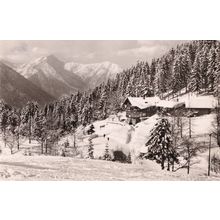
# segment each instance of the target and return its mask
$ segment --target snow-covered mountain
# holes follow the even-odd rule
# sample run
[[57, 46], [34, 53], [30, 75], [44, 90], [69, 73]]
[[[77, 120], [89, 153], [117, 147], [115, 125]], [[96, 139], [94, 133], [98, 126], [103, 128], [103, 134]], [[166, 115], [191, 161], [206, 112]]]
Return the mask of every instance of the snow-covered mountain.
[[102, 83], [107, 81], [108, 79], [112, 79], [116, 77], [116, 74], [121, 72], [122, 70], [120, 66], [116, 64], [110, 62], [106, 62], [89, 64], [82, 64], [73, 62], [69, 62], [65, 64], [65, 69], [72, 72], [72, 73], [76, 74], [84, 80], [89, 88], [93, 88], [98, 85]]
[[77, 91], [82, 91], [86, 89], [86, 85], [84, 81], [77, 75], [69, 71], [64, 68], [65, 63], [61, 61], [52, 55], [48, 55], [50, 56], [41, 57], [35, 60], [34, 60], [27, 64], [22, 65], [16, 69], [19, 73], [39, 87], [48, 93], [52, 95], [57, 98], [61, 97], [63, 95], [73, 93]]
[[108, 62], [97, 63], [91, 64], [82, 64], [71, 62], [65, 63], [56, 58], [54, 55], [50, 55], [36, 59], [27, 64], [23, 64], [16, 68], [15, 67], [16, 71], [42, 89], [51, 95], [57, 98], [61, 97], [63, 95], [73, 93], [77, 91], [83, 91], [89, 88], [93, 88], [98, 85], [104, 82], [107, 82], [108, 79], [112, 79], [116, 77], [116, 74], [121, 72], [122, 70], [118, 65]]
[[54, 100], [54, 96], [51, 96], [31, 82], [22, 76], [10, 67], [5, 64], [6, 63], [0, 62], [0, 99], [2, 99], [7, 103], [13, 106], [17, 107], [21, 107], [29, 101], [34, 100], [32, 101], [36, 101], [41, 105], [43, 105]]

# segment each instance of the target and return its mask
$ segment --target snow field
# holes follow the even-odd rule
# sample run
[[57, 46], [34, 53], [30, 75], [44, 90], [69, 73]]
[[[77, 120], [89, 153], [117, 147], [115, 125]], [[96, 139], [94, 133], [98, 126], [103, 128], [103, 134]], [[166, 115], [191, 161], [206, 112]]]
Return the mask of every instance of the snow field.
[[[160, 165], [153, 161], [139, 161], [135, 159], [139, 153], [147, 150], [145, 144], [149, 137], [151, 130], [160, 116], [154, 115], [148, 119], [141, 122], [134, 126], [129, 125], [124, 122], [120, 122], [117, 117], [112, 116], [105, 120], [94, 122], [95, 132], [92, 136], [92, 142], [94, 146], [94, 155], [96, 159], [104, 154], [105, 147], [107, 142], [110, 150], [120, 149], [127, 154], [131, 151], [134, 164], [123, 164], [115, 162], [110, 162], [98, 160], [91, 160], [72, 158], [70, 157], [36, 156], [39, 149], [39, 143], [33, 140], [30, 145], [27, 140], [21, 140], [21, 150], [10, 156], [10, 150], [4, 147], [3, 141], [0, 141], [2, 152], [0, 158], [0, 179], [5, 179], [22, 180], [26, 179], [31, 180], [219, 180], [220, 176], [212, 172], [211, 177], [207, 178], [207, 164], [209, 140], [209, 133], [213, 127], [214, 114], [206, 115], [192, 118], [192, 137], [195, 142], [205, 148], [193, 159], [194, 163], [190, 171], [190, 175], [186, 175], [186, 169], [180, 169], [175, 172], [160, 171]], [[79, 127], [76, 132], [76, 144], [82, 152], [81, 158], [87, 155], [89, 140], [89, 136], [86, 132], [87, 128]], [[68, 135], [60, 140], [59, 145], [61, 145], [68, 139], [71, 146], [74, 140], [73, 135]], [[216, 142], [213, 137], [212, 154], [220, 155], [220, 151], [216, 146]], [[24, 156], [25, 151], [29, 150], [30, 148], [32, 152], [36, 151], [35, 156]], [[188, 135], [187, 126], [187, 121], [184, 127], [184, 135]]]

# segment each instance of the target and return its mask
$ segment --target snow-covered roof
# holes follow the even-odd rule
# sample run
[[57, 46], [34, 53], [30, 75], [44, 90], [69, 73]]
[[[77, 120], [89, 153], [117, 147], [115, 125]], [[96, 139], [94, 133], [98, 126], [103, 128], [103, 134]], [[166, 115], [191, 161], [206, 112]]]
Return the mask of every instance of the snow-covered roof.
[[173, 108], [178, 107], [185, 104], [183, 103], [185, 102], [178, 102], [174, 101], [162, 100], [155, 96], [156, 97], [148, 97], [144, 98], [140, 97], [129, 97], [124, 101], [128, 100], [131, 104], [132, 106], [137, 107], [140, 109], [143, 109], [154, 106], [166, 108]]
[[210, 109], [214, 109], [217, 105], [217, 99], [215, 97], [211, 96], [200, 96], [198, 97], [190, 97], [190, 98], [185, 100], [186, 109], [187, 108], [199, 108]]
[[144, 98], [140, 97], [129, 97], [125, 100], [128, 100], [131, 104], [133, 107], [138, 107], [140, 109], [144, 109], [152, 106], [152, 104], [146, 101], [145, 100]]
[[170, 108], [176, 108], [184, 105], [186, 103], [182, 102], [172, 101], [165, 100], [161, 100], [157, 102], [156, 105], [157, 107]]
[[167, 108], [176, 108], [184, 105], [185, 103], [185, 107], [188, 108], [214, 109], [217, 105], [217, 100], [215, 97], [211, 96], [198, 96], [180, 97], [179, 101], [169, 100], [162, 100], [155, 96], [156, 97], [148, 97], [144, 98], [140, 97], [129, 97], [124, 101], [128, 100], [131, 104], [134, 107], [138, 107], [139, 109], [143, 109], [154, 106], [158, 107]]

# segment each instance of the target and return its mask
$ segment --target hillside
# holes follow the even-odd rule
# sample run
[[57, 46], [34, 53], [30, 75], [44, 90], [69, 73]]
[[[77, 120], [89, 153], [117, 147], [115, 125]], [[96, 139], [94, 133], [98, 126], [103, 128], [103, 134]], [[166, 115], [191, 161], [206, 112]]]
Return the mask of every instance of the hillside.
[[[194, 158], [194, 163], [191, 167], [190, 174], [186, 175], [186, 169], [180, 169], [175, 172], [162, 171], [159, 165], [155, 161], [145, 160], [141, 161], [135, 159], [135, 156], [146, 148], [145, 144], [150, 135], [150, 131], [159, 117], [156, 114], [149, 119], [137, 124], [135, 127], [128, 125], [124, 122], [117, 120], [125, 116], [120, 114], [117, 116], [112, 116], [107, 119], [102, 121], [98, 121], [94, 123], [95, 131], [93, 140], [95, 160], [67, 157], [37, 156], [34, 152], [32, 156], [23, 156], [26, 151], [35, 152], [39, 151], [40, 146], [38, 142], [33, 141], [30, 145], [27, 140], [22, 140], [20, 150], [11, 155], [9, 149], [2, 146], [4, 145], [1, 141], [1, 146], [2, 154], [0, 158], [0, 179], [5, 180], [94, 180], [220, 180], [220, 175], [212, 172], [211, 177], [207, 177], [207, 165], [208, 146], [209, 142], [208, 137], [208, 133], [212, 128], [213, 114], [193, 118], [192, 126], [193, 134], [193, 139], [205, 149]], [[97, 159], [103, 155], [107, 141], [109, 146], [110, 151], [118, 149], [123, 150], [126, 154], [131, 150], [133, 157], [133, 164], [124, 164], [117, 162], [110, 162]], [[80, 156], [85, 157], [88, 149], [88, 135], [84, 132], [89, 128], [78, 127], [76, 135], [77, 145], [81, 152]], [[68, 139], [71, 145], [73, 142], [73, 135], [68, 135], [60, 140], [59, 146]], [[213, 143], [212, 155], [219, 151], [214, 142]], [[187, 124], [184, 130], [184, 135], [187, 135]], [[200, 128], [206, 123], [206, 130]]]
[[54, 100], [53, 96], [50, 95], [45, 92], [31, 82], [26, 79], [18, 73], [11, 68], [4, 64], [0, 62], [0, 98], [10, 105], [11, 105], [15, 107], [22, 107], [29, 101], [34, 100], [32, 101], [36, 101], [41, 105], [43, 105]]

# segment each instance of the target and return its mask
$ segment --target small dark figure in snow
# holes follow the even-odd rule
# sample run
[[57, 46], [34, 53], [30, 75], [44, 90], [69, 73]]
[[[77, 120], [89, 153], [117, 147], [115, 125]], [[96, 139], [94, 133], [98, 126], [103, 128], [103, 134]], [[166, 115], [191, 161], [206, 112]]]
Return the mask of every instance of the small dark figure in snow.
[[107, 139], [109, 142], [109, 137]]
[[95, 128], [93, 124], [91, 124], [89, 130], [87, 131], [88, 135], [90, 135], [94, 133], [96, 131], [94, 130]]
[[104, 133], [103, 137], [105, 138], [106, 135]]

